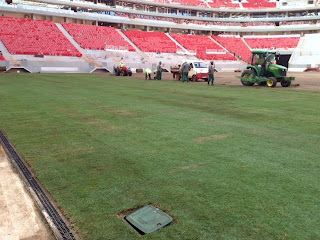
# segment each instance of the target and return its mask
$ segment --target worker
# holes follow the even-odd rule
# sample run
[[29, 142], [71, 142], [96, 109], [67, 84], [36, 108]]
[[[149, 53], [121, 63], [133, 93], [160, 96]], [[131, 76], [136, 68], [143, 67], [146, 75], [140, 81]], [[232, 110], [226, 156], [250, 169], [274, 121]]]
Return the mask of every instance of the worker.
[[123, 61], [121, 61], [119, 66], [120, 66], [121, 69], [122, 67], [123, 69], [124, 65]]
[[265, 76], [269, 67], [270, 64], [274, 61], [275, 55], [271, 53], [268, 53], [265, 57], [265, 59], [263, 63], [262, 62], [261, 72], [261, 76]]
[[146, 68], [145, 71], [145, 80], [149, 79], [150, 81], [151, 79], [151, 70], [148, 68]]
[[157, 67], [157, 80], [162, 80], [162, 62], [160, 61]]
[[275, 60], [274, 64], [277, 64], [280, 60], [280, 54], [281, 53], [277, 52], [276, 51]]
[[186, 79], [188, 83], [189, 81], [188, 73], [189, 71], [189, 64], [186, 62], [184, 62], [180, 68], [180, 70], [182, 74], [182, 80], [183, 84], [185, 81]]
[[208, 85], [209, 85], [211, 80], [213, 86], [214, 84], [214, 77], [215, 65], [214, 61], [211, 61], [209, 66], [208, 69], [208, 73], [209, 77], [208, 81]]
[[256, 54], [253, 56], [253, 62], [252, 60], [253, 65], [259, 65], [259, 56], [260, 55]]

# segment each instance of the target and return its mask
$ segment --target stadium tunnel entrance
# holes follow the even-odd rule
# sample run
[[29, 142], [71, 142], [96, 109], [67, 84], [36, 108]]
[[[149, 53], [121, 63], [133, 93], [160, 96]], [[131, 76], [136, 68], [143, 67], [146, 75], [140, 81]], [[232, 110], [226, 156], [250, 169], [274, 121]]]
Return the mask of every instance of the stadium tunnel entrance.
[[280, 52], [280, 56], [278, 60], [277, 59], [277, 64], [284, 66], [288, 68], [289, 64], [289, 60], [290, 60], [292, 54], [281, 54]]

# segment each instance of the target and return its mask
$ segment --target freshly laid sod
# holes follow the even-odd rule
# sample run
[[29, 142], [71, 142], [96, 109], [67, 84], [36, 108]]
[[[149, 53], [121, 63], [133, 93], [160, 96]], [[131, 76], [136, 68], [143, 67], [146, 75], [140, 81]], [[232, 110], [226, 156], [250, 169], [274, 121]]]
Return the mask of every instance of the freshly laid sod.
[[[31, 166], [39, 179], [52, 195], [74, 225], [82, 239], [269, 239], [320, 239], [320, 92], [298, 91], [288, 88], [209, 86], [205, 84], [137, 80], [129, 78], [82, 75], [53, 75], [1, 74], [0, 79], [0, 128], [9, 138], [19, 152]], [[156, 205], [176, 219], [174, 224], [157, 232], [141, 237], [118, 217], [122, 211], [149, 203]]]

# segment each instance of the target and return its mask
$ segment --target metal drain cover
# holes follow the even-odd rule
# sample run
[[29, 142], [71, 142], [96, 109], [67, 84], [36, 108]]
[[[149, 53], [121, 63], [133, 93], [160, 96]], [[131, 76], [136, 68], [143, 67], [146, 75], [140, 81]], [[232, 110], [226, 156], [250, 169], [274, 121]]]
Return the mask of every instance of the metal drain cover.
[[172, 217], [155, 207], [151, 205], [147, 205], [127, 215], [125, 218], [131, 225], [143, 234], [150, 233], [151, 233], [160, 229], [172, 223], [173, 220]]

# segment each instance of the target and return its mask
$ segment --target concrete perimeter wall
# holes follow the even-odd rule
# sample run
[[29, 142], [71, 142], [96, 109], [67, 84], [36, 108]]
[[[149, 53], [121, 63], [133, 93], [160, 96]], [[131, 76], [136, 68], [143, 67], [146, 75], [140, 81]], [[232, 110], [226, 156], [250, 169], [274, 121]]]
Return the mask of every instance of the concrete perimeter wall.
[[87, 73], [94, 69], [94, 65], [90, 63], [80, 61], [62, 62], [52, 62], [34, 61], [30, 61], [22, 60], [21, 63], [21, 67], [24, 67], [33, 73]]

